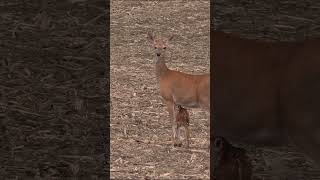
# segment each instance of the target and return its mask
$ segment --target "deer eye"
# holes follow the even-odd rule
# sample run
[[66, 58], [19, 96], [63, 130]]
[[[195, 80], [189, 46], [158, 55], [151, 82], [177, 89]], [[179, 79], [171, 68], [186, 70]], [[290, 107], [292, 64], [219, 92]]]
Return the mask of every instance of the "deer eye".
[[157, 47], [154, 47], [154, 49], [157, 49]]
[[163, 49], [166, 49], [166, 47], [163, 47]]

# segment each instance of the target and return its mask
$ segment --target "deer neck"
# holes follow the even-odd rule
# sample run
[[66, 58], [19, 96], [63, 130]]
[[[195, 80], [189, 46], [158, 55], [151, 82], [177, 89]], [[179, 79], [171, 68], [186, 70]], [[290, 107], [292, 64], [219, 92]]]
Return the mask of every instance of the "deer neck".
[[160, 77], [168, 71], [169, 71], [168, 67], [167, 67], [165, 62], [165, 58], [163, 57], [156, 56], [156, 74], [158, 81]]

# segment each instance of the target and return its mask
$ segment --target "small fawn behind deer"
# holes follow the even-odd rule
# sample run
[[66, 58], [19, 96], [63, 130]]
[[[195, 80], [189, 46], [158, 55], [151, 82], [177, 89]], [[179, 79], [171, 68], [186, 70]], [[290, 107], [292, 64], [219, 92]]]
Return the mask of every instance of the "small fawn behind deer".
[[189, 114], [187, 110], [179, 105], [174, 105], [175, 111], [174, 109], [176, 121], [177, 126], [176, 127], [177, 137], [179, 137], [180, 132], [180, 128], [182, 125], [185, 129], [186, 141], [187, 142], [186, 146], [189, 147], [190, 139], [189, 121]]
[[245, 149], [238, 147], [234, 146], [223, 137], [219, 136], [213, 137], [213, 143], [212, 147], [213, 151], [213, 171], [211, 172], [216, 180], [252, 180], [252, 166], [251, 161]]
[[173, 37], [166, 39], [155, 39], [153, 35], [149, 32], [148, 38], [153, 47], [155, 51], [155, 68], [157, 80], [159, 84], [160, 90], [160, 94], [163, 100], [167, 107], [172, 124], [173, 138], [173, 145], [177, 145], [176, 143], [176, 139], [178, 135], [176, 131], [177, 125], [173, 115], [175, 105], [179, 105], [186, 108], [202, 108], [210, 112], [210, 74], [194, 75], [188, 74], [181, 72], [169, 69], [166, 64], [165, 59], [166, 59], [165, 52], [169, 43], [173, 38]]

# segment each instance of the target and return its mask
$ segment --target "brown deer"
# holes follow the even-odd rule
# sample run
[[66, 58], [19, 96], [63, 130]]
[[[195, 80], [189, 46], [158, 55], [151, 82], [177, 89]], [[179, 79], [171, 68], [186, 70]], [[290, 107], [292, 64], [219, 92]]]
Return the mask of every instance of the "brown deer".
[[210, 74], [194, 75], [188, 74], [181, 72], [169, 69], [166, 64], [166, 58], [165, 53], [167, 49], [168, 43], [172, 40], [173, 36], [167, 39], [155, 39], [153, 35], [149, 32], [148, 37], [154, 49], [155, 57], [155, 67], [156, 77], [159, 84], [160, 90], [160, 94], [163, 100], [167, 107], [172, 124], [173, 138], [173, 146], [177, 145], [176, 142], [177, 135], [176, 130], [177, 125], [173, 115], [174, 107], [175, 104], [187, 108], [202, 108], [210, 112]]
[[[179, 105], [174, 105], [175, 110], [174, 108], [176, 122], [177, 126], [176, 125], [177, 138], [179, 138], [180, 128], [181, 127], [183, 126], [185, 129], [186, 140], [187, 142], [186, 147], [189, 147], [190, 139], [189, 119], [189, 115], [188, 110]], [[180, 140], [178, 139], [177, 139], [178, 141]]]

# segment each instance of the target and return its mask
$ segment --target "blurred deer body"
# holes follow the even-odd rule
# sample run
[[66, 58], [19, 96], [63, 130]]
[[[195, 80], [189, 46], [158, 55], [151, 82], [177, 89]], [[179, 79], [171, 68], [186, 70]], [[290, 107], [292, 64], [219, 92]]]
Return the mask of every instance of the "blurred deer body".
[[257, 145], [283, 145], [292, 142], [297, 146], [320, 166], [320, 113], [319, 109], [320, 103], [320, 53], [319, 49], [320, 43], [320, 38], [307, 38], [306, 40], [293, 42], [267, 42], [259, 40], [247, 39], [240, 37], [240, 35], [232, 34], [219, 31], [213, 31], [212, 35], [214, 40], [213, 46], [211, 50], [214, 61], [215, 72], [214, 85], [214, 110], [215, 116], [213, 120], [214, 124], [214, 134], [225, 137], [233, 141], [240, 141]]

